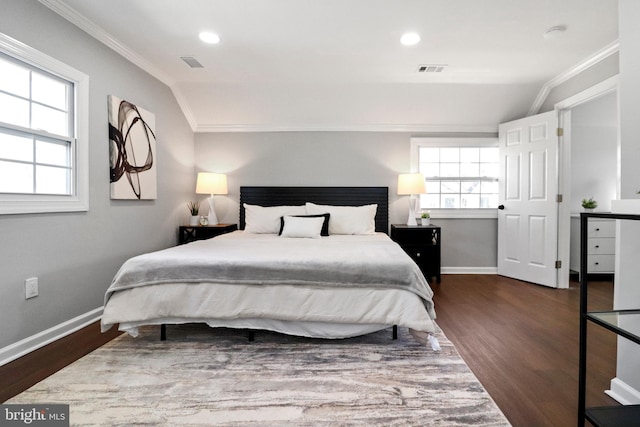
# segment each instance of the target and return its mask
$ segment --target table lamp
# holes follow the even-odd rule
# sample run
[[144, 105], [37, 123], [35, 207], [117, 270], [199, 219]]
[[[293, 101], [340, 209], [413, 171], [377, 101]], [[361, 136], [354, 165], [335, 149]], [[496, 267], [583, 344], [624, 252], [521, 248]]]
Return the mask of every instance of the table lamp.
[[210, 198], [208, 200], [209, 205], [208, 222], [211, 226], [219, 223], [215, 210], [214, 203], [214, 194], [223, 195], [228, 194], [227, 177], [225, 174], [218, 173], [200, 172], [197, 176], [196, 194], [210, 194]]
[[398, 195], [410, 195], [409, 204], [410, 207], [407, 225], [417, 225], [416, 219], [417, 195], [426, 193], [426, 187], [424, 174], [418, 173], [409, 173], [407, 174], [399, 174], [398, 179]]

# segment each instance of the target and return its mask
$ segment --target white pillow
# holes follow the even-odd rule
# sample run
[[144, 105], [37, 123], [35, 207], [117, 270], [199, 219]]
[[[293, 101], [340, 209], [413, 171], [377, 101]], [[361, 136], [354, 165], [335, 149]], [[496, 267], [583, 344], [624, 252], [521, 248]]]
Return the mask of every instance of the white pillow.
[[284, 224], [281, 235], [282, 237], [303, 238], [321, 238], [321, 232], [324, 221], [324, 217], [308, 217], [282, 216]]
[[329, 228], [329, 234], [375, 234], [375, 217], [377, 209], [377, 204], [358, 206], [345, 206], [317, 205], [313, 203], [306, 202], [306, 214], [317, 214], [330, 213]]
[[296, 206], [281, 206], [265, 207], [257, 205], [251, 205], [244, 203], [245, 213], [245, 231], [249, 233], [260, 234], [278, 234], [280, 227], [280, 217], [287, 215], [299, 215], [307, 213], [304, 205]]

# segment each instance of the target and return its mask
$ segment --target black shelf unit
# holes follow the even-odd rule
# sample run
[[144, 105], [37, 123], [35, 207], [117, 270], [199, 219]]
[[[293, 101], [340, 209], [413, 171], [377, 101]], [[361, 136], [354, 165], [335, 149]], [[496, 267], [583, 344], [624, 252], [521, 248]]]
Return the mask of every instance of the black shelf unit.
[[238, 230], [237, 224], [214, 224], [212, 225], [179, 226], [179, 230], [178, 243], [179, 245], [192, 242], [198, 240], [203, 240], [212, 238], [223, 234], [232, 232]]
[[[635, 343], [640, 345], [640, 333], [629, 329], [620, 323], [628, 324], [623, 320], [637, 319], [633, 324], [640, 325], [640, 310], [619, 310], [588, 312], [588, 274], [580, 274], [580, 336], [579, 359], [579, 385], [578, 426], [583, 427], [586, 419], [596, 427], [616, 427], [623, 426], [627, 427], [640, 426], [640, 405], [622, 405], [598, 407], [586, 407], [586, 387], [587, 327], [589, 322], [599, 325]], [[581, 213], [581, 238], [580, 255], [581, 271], [586, 271], [588, 247], [587, 243], [589, 218], [603, 218], [621, 220], [640, 220], [640, 215], [607, 213]]]

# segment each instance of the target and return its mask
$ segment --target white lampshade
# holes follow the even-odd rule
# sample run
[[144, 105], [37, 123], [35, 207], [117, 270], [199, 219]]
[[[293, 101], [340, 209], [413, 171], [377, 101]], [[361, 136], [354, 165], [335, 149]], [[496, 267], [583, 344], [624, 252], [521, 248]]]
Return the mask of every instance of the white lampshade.
[[227, 178], [226, 174], [216, 173], [200, 172], [197, 177], [196, 194], [208, 194], [212, 195], [216, 194], [220, 195], [224, 195], [228, 194]]
[[407, 195], [422, 194], [426, 193], [425, 178], [423, 174], [419, 173], [410, 173], [406, 174], [399, 174], [398, 179], [398, 195]]

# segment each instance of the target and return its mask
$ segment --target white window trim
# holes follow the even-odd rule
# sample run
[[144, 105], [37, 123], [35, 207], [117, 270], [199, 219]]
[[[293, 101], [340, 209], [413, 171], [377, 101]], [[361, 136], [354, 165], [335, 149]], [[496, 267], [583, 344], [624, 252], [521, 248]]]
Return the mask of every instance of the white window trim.
[[16, 214], [89, 211], [89, 170], [88, 138], [89, 84], [89, 77], [85, 74], [4, 34], [0, 33], [0, 51], [8, 55], [59, 76], [74, 83], [75, 89], [75, 142], [73, 172], [73, 186], [71, 195], [63, 196], [0, 194], [0, 214]]
[[[412, 137], [410, 140], [410, 160], [411, 170], [416, 173], [419, 169], [419, 147], [429, 146], [434, 147], [450, 146], [454, 147], [475, 146], [498, 146], [498, 137], [493, 137], [487, 138], [471, 137], [433, 138], [429, 137]], [[432, 219], [452, 219], [456, 218], [471, 219], [496, 219], [498, 215], [497, 209], [442, 209], [440, 208], [436, 209], [430, 208], [430, 215]]]

